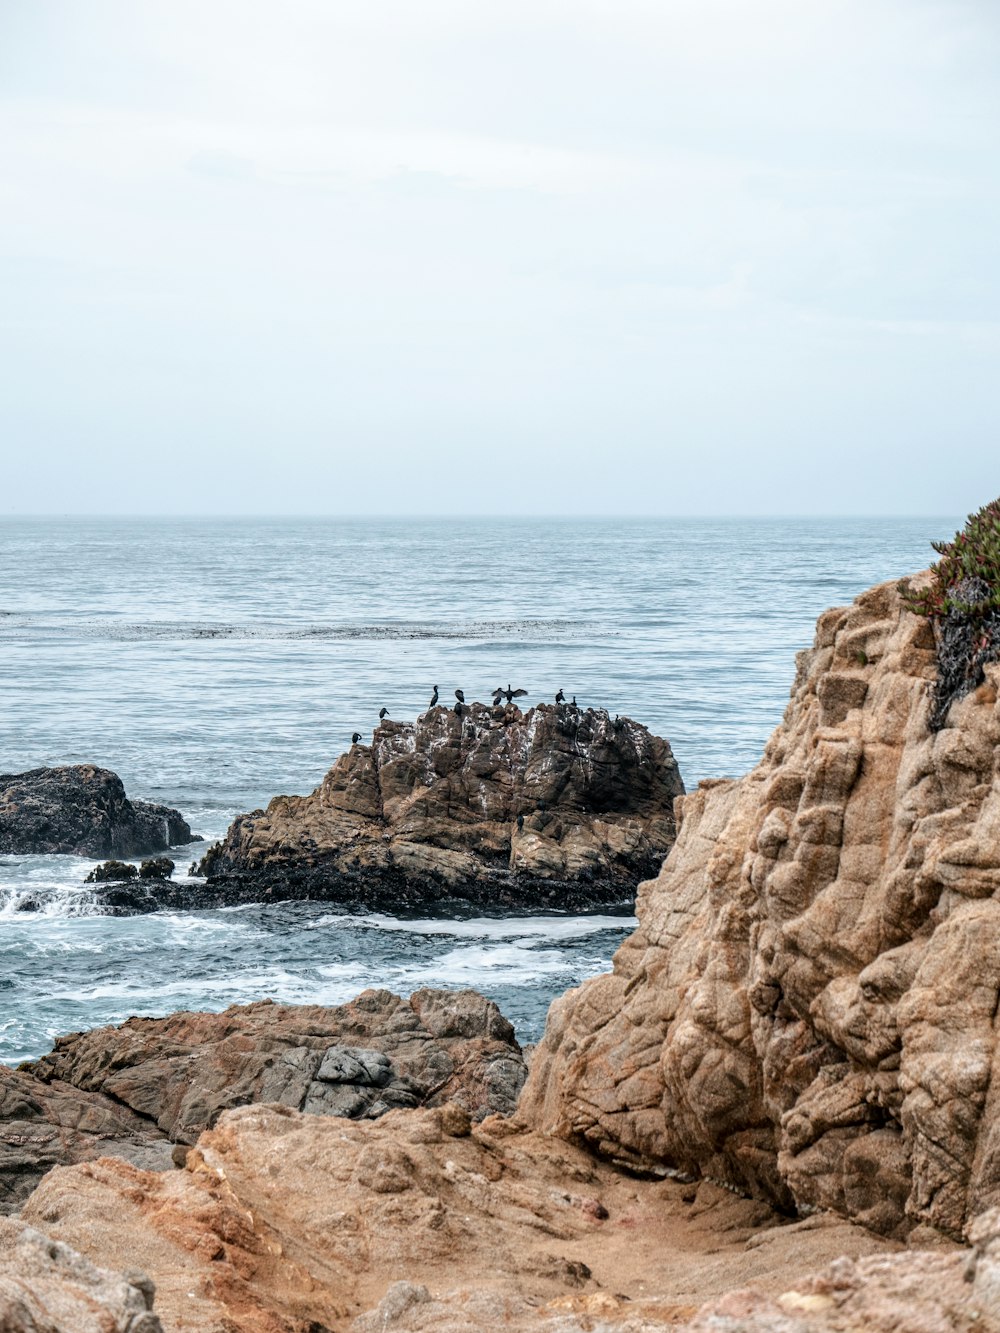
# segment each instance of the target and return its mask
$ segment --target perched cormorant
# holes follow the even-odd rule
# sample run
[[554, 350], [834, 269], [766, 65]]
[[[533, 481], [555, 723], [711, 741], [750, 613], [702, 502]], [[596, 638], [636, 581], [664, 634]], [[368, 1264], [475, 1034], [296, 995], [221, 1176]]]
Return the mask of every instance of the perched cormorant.
[[518, 831], [520, 832], [523, 830], [524, 822], [524, 817], [523, 813], [519, 813], [516, 822]]
[[431, 709], [437, 705], [439, 696], [438, 691], [438, 685], [433, 685], [433, 694], [428, 707]]
[[493, 692], [493, 707], [495, 708], [499, 706], [503, 696], [503, 690], [499, 688]]
[[455, 696], [459, 703], [464, 703], [465, 699], [464, 692], [460, 689], [455, 689]]
[[465, 710], [461, 701], [456, 701], [453, 711], [455, 715], [461, 718]]
[[389, 711], [386, 707], [382, 707], [379, 712], [379, 719], [383, 720], [389, 715]]
[[512, 690], [509, 682], [506, 690], [501, 692], [506, 698], [509, 704], [514, 698], [527, 695], [528, 691], [523, 689]]
[[561, 687], [555, 697], [556, 704], [561, 704], [565, 702], [565, 696], [563, 691]]
[[578, 708], [578, 707], [575, 695], [572, 696], [571, 705], [573, 708]]
[[352, 735], [352, 745], [356, 745], [361, 741], [362, 737], [361, 733], [354, 732]]

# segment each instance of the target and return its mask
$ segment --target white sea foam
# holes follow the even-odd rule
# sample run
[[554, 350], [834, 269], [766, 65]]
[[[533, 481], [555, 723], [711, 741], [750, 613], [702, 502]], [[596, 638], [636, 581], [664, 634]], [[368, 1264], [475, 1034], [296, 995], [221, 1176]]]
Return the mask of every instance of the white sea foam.
[[310, 929], [348, 926], [358, 928], [425, 936], [500, 940], [526, 938], [569, 941], [608, 931], [633, 930], [637, 924], [636, 917], [602, 915], [568, 916], [483, 917], [462, 919], [403, 919], [376, 913], [358, 916], [344, 914], [324, 916], [309, 924]]

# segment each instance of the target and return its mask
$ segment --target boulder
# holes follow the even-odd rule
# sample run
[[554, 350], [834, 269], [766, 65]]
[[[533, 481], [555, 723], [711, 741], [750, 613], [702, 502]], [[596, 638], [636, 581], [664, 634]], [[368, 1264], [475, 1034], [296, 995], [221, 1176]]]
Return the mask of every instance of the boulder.
[[112, 772], [90, 764], [39, 769], [17, 774], [0, 775], [0, 853], [29, 854], [71, 854], [89, 857], [138, 857], [197, 840], [179, 812], [166, 806], [127, 798], [120, 778]]
[[973, 1216], [1000, 1201], [1000, 1052], [996, 1021], [1000, 994], [1000, 665], [986, 664], [984, 684], [951, 706], [940, 731], [929, 730], [929, 696], [936, 676], [933, 625], [909, 610], [896, 584], [881, 585], [819, 619], [814, 647], [800, 655], [791, 701], [758, 766], [746, 778], [705, 783], [679, 802], [679, 839], [657, 878], [639, 888], [639, 928], [617, 953], [612, 972], [554, 1002], [519, 1112], [530, 1123], [642, 1171], [674, 1169], [710, 1177], [788, 1210], [826, 1208], [889, 1236], [941, 1233], [959, 1238]]
[[[458, 899], [488, 909], [552, 906], [572, 909], [631, 904], [638, 881], [657, 870], [674, 837], [673, 800], [684, 789], [669, 744], [635, 722], [568, 705], [542, 705], [523, 713], [515, 706], [491, 708], [472, 703], [460, 713], [438, 706], [411, 723], [383, 720], [369, 745], [353, 745], [309, 797], [278, 796], [263, 810], [240, 816], [196, 868], [210, 883], [194, 893], [202, 904], [311, 896], [377, 910], [393, 910]], [[186, 890], [175, 888], [162, 901], [174, 904]]]
[[30, 1227], [0, 1218], [0, 1329], [5, 1333], [164, 1333], [159, 1319], [153, 1312], [154, 1286], [145, 1274], [133, 1268], [121, 1275], [96, 1266], [70, 1247]]

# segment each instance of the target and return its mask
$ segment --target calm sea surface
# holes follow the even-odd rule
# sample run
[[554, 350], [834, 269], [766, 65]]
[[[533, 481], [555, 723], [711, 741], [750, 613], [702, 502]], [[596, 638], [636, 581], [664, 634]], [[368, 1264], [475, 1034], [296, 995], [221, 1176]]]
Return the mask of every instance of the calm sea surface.
[[[435, 682], [447, 702], [457, 686], [479, 700], [500, 682], [529, 689], [528, 703], [552, 698], [560, 686], [582, 704], [632, 716], [670, 740], [689, 789], [703, 777], [739, 774], [753, 765], [787, 701], [796, 651], [810, 643], [815, 616], [827, 606], [846, 603], [872, 583], [914, 572], [931, 561], [930, 540], [953, 535], [959, 519], [735, 520], [0, 519], [0, 771], [91, 761], [119, 772], [129, 794], [178, 806], [198, 833], [216, 839], [235, 814], [265, 804], [275, 793], [310, 792], [356, 731], [371, 732], [381, 705], [402, 720], [425, 710]], [[441, 921], [333, 915], [321, 905], [291, 904], [123, 919], [95, 916], [82, 882], [92, 863], [75, 857], [0, 857], [0, 1061], [11, 1063], [42, 1053], [61, 1032], [184, 1007], [214, 1008], [267, 995], [285, 1001], [339, 1003], [371, 984], [406, 993], [422, 985], [475, 986], [498, 1001], [525, 1041], [538, 1037], [552, 997], [607, 966], [631, 918], [546, 916]], [[17, 901], [28, 893], [45, 900], [42, 912], [18, 912]], [[174, 854], [180, 867], [201, 851], [194, 846]]]

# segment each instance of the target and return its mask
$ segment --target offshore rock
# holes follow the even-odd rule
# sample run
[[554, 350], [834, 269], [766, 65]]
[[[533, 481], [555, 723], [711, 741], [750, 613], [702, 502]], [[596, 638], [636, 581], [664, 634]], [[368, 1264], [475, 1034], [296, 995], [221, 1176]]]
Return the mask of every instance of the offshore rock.
[[534, 906], [572, 908], [631, 904], [638, 881], [657, 870], [674, 837], [673, 799], [684, 790], [669, 744], [635, 722], [565, 705], [542, 705], [528, 710], [471, 704], [460, 713], [438, 706], [411, 723], [383, 720], [369, 745], [356, 745], [339, 759], [310, 797], [276, 796], [265, 810], [238, 817], [221, 843], [211, 848], [197, 868], [210, 884], [194, 892], [201, 903], [310, 897], [393, 911], [460, 899], [485, 909]]
[[91, 765], [77, 765], [61, 767], [40, 768], [17, 774], [0, 775], [0, 853], [29, 854], [72, 854], [89, 857], [135, 857], [165, 850], [170, 846], [198, 840], [179, 812], [166, 806], [127, 798], [120, 778], [114, 772]]
[[889, 1236], [942, 1233], [958, 1238], [977, 1213], [1000, 1202], [1000, 776], [1000, 664], [986, 664], [984, 684], [951, 707], [940, 732], [928, 730], [929, 692], [936, 673], [932, 624], [907, 610], [896, 585], [885, 584], [820, 617], [813, 649], [801, 654], [790, 703], [757, 768], [741, 780], [705, 783], [681, 801], [679, 839], [658, 878], [639, 889], [639, 929], [616, 954], [613, 974], [587, 983], [554, 1003], [518, 1115], [633, 1168], [701, 1173], [787, 1209], [827, 1208]]
[[41, 1087], [66, 1085], [108, 1099], [175, 1143], [190, 1144], [228, 1108], [266, 1101], [312, 1114], [373, 1119], [394, 1108], [453, 1104], [473, 1120], [513, 1110], [527, 1070], [511, 1026], [493, 1002], [472, 991], [454, 992], [422, 989], [405, 1001], [385, 990], [370, 990], [340, 1007], [278, 1005], [268, 1001], [229, 1008], [224, 1013], [180, 1012], [161, 1019], [132, 1018], [122, 1025], [59, 1037], [51, 1054], [20, 1069]]
[[68, 1245], [54, 1240], [32, 1228], [0, 1218], [0, 1329], [5, 1333], [164, 1333], [159, 1319], [152, 1311], [155, 1287], [144, 1273], [133, 1269], [121, 1275], [98, 1268]]

